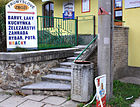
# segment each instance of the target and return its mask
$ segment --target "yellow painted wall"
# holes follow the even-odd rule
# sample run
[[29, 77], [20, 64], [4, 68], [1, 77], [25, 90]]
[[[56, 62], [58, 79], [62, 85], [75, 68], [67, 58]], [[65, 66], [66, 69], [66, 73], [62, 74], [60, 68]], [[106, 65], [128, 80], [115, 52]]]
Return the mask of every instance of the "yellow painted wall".
[[[84, 13], [81, 12], [81, 0], [75, 0], [75, 17], [80, 16], [95, 15], [96, 15], [96, 35], [98, 31], [98, 11], [97, 13], [98, 9], [98, 0], [90, 0], [90, 12]], [[88, 21], [79, 21], [78, 25], [79, 29], [78, 33], [81, 34], [93, 34], [93, 17], [91, 16], [87, 17], [79, 17], [79, 20], [88, 19]], [[49, 0], [54, 2], [54, 16], [57, 17], [61, 17], [61, 18], [63, 17], [62, 12], [63, 14], [63, 2], [67, 1], [69, 0]], [[42, 16], [42, 5], [46, 2], [42, 2], [42, 0], [29, 0], [32, 1], [37, 7], [37, 15]], [[4, 1], [2, 0], [0, 0], [0, 1]]]
[[[140, 32], [139, 28], [140, 24], [139, 25], [140, 13], [140, 8], [137, 8], [125, 9], [124, 4], [125, 4], [125, 0], [123, 0], [123, 20], [125, 21], [124, 26], [128, 26], [129, 28], [129, 33], [128, 50], [129, 50], [128, 55], [128, 64], [129, 66], [133, 66], [140, 67]], [[98, 0], [90, 0], [90, 12], [84, 13], [81, 12], [81, 0], [75, 0], [75, 17], [77, 16], [94, 15], [96, 16], [96, 35], [98, 32]], [[92, 34], [93, 32], [93, 25], [92, 21], [88, 21], [83, 22], [79, 22], [79, 26], [80, 30], [79, 29], [79, 34]], [[54, 3], [54, 16], [57, 17], [62, 17], [63, 9], [63, 2], [68, 0], [52, 0]], [[37, 7], [37, 12], [39, 16], [42, 16], [42, 5], [46, 2], [42, 2], [42, 0], [31, 0]], [[3, 0], [0, 0], [0, 2], [3, 2]], [[88, 19], [90, 19], [92, 18], [90, 17], [88, 17]], [[83, 19], [87, 19], [87, 18], [80, 18]]]
[[[90, 12], [84, 13], [81, 12], [81, 0], [75, 0], [75, 17], [80, 16], [95, 15], [96, 15], [96, 35], [98, 31], [98, 16], [97, 18], [98, 14], [97, 10], [98, 8], [98, 0], [90, 0]], [[92, 21], [93, 17], [91, 16], [87, 17], [79, 17], [79, 20], [88, 19], [88, 21], [79, 21], [78, 28], [79, 26], [79, 34], [93, 34], [93, 19]], [[54, 2], [54, 16], [56, 17], [60, 17], [62, 18], [63, 17], [62, 13], [63, 15], [63, 2], [65, 1], [69, 1], [67, 0], [50, 0]], [[43, 2], [40, 0], [41, 1], [37, 0], [30, 0], [34, 2], [37, 7], [38, 15], [42, 16], [42, 5], [46, 2]]]
[[[77, 16], [81, 16], [94, 15], [97, 17], [95, 18], [96, 22], [95, 25], [96, 23], [96, 35], [98, 32], [98, 0], [90, 0], [90, 12], [84, 13], [82, 13], [81, 7], [82, 5], [81, 4], [82, 0], [75, 0], [75, 15]], [[86, 21], [79, 21], [79, 27], [78, 25], [79, 29], [79, 34], [93, 34], [93, 20], [90, 20]], [[82, 17], [79, 17], [79, 20], [88, 19], [92, 19], [92, 16], [88, 17], [84, 17], [86, 18]]]
[[129, 35], [128, 48], [129, 52], [128, 53], [128, 64], [129, 66], [133, 66], [140, 67], [140, 8], [135, 8], [125, 9], [124, 5], [124, 1], [123, 4], [123, 19], [125, 22], [125, 24], [124, 25], [129, 27]]

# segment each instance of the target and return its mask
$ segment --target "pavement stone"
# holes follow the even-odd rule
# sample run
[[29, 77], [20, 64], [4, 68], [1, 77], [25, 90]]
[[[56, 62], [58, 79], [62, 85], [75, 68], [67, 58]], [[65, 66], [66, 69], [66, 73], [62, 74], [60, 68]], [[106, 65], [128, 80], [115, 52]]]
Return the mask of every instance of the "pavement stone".
[[132, 104], [131, 107], [140, 107], [140, 104]]
[[10, 97], [10, 95], [2, 94], [0, 94], [0, 102], [4, 101], [5, 100]]
[[127, 77], [119, 79], [120, 81], [126, 83], [130, 83], [140, 85], [140, 79], [136, 77]]
[[135, 100], [135, 102], [130, 106], [133, 107], [140, 107], [140, 96], [139, 98]]
[[0, 107], [15, 107], [24, 102], [26, 99], [22, 98], [24, 97], [16, 96], [11, 96], [11, 97], [0, 103]]
[[33, 91], [31, 90], [22, 90], [22, 93], [29, 95], [32, 95], [33, 93]]
[[16, 93], [12, 90], [4, 90], [5, 93], [13, 94]]
[[28, 100], [26, 101], [20, 105], [16, 107], [41, 107], [46, 104], [42, 103], [42, 102], [31, 101], [33, 100]]
[[69, 101], [68, 101], [60, 106], [64, 107], [77, 107], [77, 106], [79, 103], [71, 100]]
[[28, 99], [36, 101], [40, 101], [48, 97], [49, 96], [41, 95], [29, 95], [23, 98]]
[[57, 106], [62, 104], [62, 103], [66, 102], [67, 99], [65, 98], [55, 96], [51, 96], [47, 98], [42, 101], [43, 102], [48, 104], [57, 105]]
[[4, 90], [0, 88], [0, 92], [1, 94]]

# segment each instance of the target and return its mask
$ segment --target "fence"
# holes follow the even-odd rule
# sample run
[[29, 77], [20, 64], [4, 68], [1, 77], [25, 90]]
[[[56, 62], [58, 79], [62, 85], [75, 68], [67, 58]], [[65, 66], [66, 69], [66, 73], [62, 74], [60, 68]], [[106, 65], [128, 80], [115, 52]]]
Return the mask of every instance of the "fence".
[[77, 16], [78, 24], [78, 35], [79, 35], [78, 39], [78, 43], [82, 45], [89, 44], [90, 40], [91, 42], [92, 40], [95, 36], [96, 35], [95, 28], [95, 16], [93, 15], [86, 15], [84, 16]]
[[77, 43], [77, 20], [75, 19], [66, 19], [55, 17], [42, 16], [38, 16], [37, 18], [38, 28], [38, 48], [41, 49], [56, 48], [71, 47], [76, 45]]

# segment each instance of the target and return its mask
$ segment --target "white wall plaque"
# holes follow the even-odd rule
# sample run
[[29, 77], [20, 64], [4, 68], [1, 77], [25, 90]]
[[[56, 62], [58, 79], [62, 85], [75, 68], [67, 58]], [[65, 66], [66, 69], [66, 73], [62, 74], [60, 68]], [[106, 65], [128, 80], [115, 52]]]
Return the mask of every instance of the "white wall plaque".
[[140, 0], [125, 0], [125, 8], [131, 8], [140, 7]]

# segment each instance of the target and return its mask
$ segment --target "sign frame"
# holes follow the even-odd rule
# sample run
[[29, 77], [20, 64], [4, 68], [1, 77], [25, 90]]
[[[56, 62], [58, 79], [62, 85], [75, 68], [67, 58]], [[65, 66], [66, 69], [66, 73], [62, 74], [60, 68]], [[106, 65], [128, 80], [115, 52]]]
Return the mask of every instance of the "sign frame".
[[75, 17], [75, 11], [74, 13], [75, 9], [75, 5], [74, 0], [70, 0], [70, 1], [63, 2], [63, 18], [64, 20], [69, 19], [74, 19]]
[[84, 13], [90, 12], [90, 0], [86, 0], [87, 2], [85, 4], [85, 0], [81, 0], [81, 12]]
[[5, 6], [6, 18], [6, 28], [7, 50], [11, 50], [17, 47], [31, 49], [37, 49], [38, 47], [37, 27], [37, 9], [35, 4], [28, 0], [22, 0], [18, 1], [16, 0], [12, 0]]
[[106, 107], [106, 73], [105, 75], [99, 76], [95, 78], [96, 94], [96, 107]]

